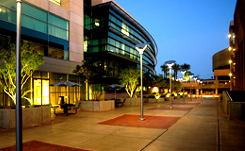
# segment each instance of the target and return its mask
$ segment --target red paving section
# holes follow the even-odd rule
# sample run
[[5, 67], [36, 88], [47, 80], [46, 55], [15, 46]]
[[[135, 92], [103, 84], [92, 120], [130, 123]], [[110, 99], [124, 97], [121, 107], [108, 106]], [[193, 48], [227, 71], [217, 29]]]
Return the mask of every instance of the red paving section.
[[98, 123], [98, 124], [113, 125], [121, 126], [136, 127], [152, 128], [167, 129], [170, 127], [180, 119], [182, 117], [174, 117], [156, 116], [150, 116], [146, 115], [144, 116], [145, 120], [146, 121], [141, 121], [138, 119], [142, 116], [138, 115], [132, 115], [126, 114], [121, 116], [110, 120]]
[[[75, 148], [64, 146], [58, 145], [47, 143], [42, 142], [38, 141], [32, 141], [24, 143], [23, 144], [23, 151], [89, 151], [87, 150]], [[0, 149], [0, 151], [16, 151], [16, 145], [12, 146]]]
[[153, 107], [155, 108], [150, 108], [147, 110], [185, 110], [189, 111], [190, 110], [194, 108], [192, 107], [187, 108], [181, 107], [174, 107], [171, 109], [168, 107]]

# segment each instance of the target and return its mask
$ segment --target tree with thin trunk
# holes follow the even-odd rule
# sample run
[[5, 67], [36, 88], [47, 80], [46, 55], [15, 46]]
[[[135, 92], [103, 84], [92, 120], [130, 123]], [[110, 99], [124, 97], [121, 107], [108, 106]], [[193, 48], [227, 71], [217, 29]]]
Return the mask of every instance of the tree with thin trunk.
[[129, 67], [124, 69], [120, 72], [119, 78], [121, 79], [120, 82], [124, 87], [125, 85], [125, 89], [128, 94], [130, 97], [131, 98], [132, 98], [134, 93], [136, 89], [138, 84], [139, 84], [139, 79], [141, 75], [140, 74], [140, 69], [133, 67]]
[[[0, 85], [3, 89], [5, 93], [9, 96], [14, 104], [16, 104], [16, 44], [12, 43], [10, 38], [8, 38], [2, 37], [4, 38], [0, 38], [0, 58], [1, 62], [0, 67]], [[34, 72], [34, 71], [38, 70], [39, 66], [44, 62], [42, 55], [37, 51], [36, 51], [34, 47], [29, 44], [22, 44], [21, 49], [21, 66], [22, 64], [21, 71], [21, 98], [28, 100], [31, 104], [31, 100], [27, 95], [32, 92], [32, 89], [27, 89], [29, 88], [24, 87], [29, 78], [31, 77]]]
[[168, 66], [164, 64], [159, 67], [161, 67], [163, 72], [164, 72], [164, 78], [167, 78]]
[[177, 74], [178, 72], [181, 68], [180, 69], [180, 65], [175, 63], [172, 67], [174, 71], [174, 80], [178, 79], [177, 78]]
[[100, 87], [101, 89], [100, 84], [102, 84], [103, 80], [103, 67], [101, 62], [102, 61], [97, 58], [91, 58], [82, 61], [82, 65], [77, 65], [73, 72], [74, 73], [82, 78], [85, 82], [87, 85], [90, 81], [93, 85], [93, 96], [94, 100], [99, 100], [102, 94]]

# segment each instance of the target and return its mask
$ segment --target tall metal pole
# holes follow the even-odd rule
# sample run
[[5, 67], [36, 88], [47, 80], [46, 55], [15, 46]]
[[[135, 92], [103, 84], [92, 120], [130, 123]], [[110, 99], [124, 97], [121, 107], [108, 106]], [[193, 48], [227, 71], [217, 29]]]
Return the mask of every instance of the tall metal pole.
[[141, 74], [141, 116], [140, 120], [143, 121], [146, 119], [144, 118], [143, 117], [143, 77], [142, 64], [142, 60], [143, 50], [141, 54], [140, 52], [140, 64], [141, 72], [140, 70]]
[[172, 87], [171, 78], [172, 80], [171, 75], [171, 66], [169, 66], [170, 72], [170, 109], [172, 109]]
[[195, 79], [195, 100], [196, 98], [197, 93], [196, 84], [196, 77]]
[[192, 87], [191, 83], [191, 79], [190, 77], [190, 101], [192, 101], [192, 95], [191, 97], [192, 92], [191, 91], [192, 91], [191, 87]]
[[22, 118], [21, 93], [21, 58], [20, 45], [21, 27], [21, 6], [22, 0], [17, 0], [17, 16], [16, 33], [16, 150], [18, 151], [22, 151]]
[[183, 104], [185, 104], [185, 97], [184, 84], [184, 79], [182, 83], [183, 83]]

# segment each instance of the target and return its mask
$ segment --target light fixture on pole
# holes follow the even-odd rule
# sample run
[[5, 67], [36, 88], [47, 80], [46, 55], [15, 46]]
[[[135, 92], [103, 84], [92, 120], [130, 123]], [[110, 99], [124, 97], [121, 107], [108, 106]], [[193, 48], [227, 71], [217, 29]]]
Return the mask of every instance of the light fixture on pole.
[[191, 80], [194, 75], [195, 74], [190, 73], [192, 74], [189, 74], [190, 79], [190, 101], [192, 101], [192, 95], [191, 97], [192, 92], [191, 91], [192, 91], [191, 86], [192, 88], [191, 81]]
[[143, 79], [142, 64], [142, 58], [143, 52], [147, 47], [148, 44], [149, 46], [149, 42], [147, 43], [137, 44], [133, 47], [139, 52], [140, 56], [140, 68], [141, 72], [140, 70], [141, 74], [141, 118], [139, 120], [143, 121], [146, 119], [144, 118], [143, 117]]
[[196, 90], [196, 85], [197, 77], [196, 76], [194, 77], [195, 83], [195, 100], [196, 98], [196, 93], [197, 95]]
[[170, 61], [166, 61], [165, 63], [169, 68], [170, 74], [169, 78], [170, 82], [170, 109], [172, 109], [172, 85], [171, 78], [172, 80], [171, 73], [171, 69], [174, 64], [176, 61], [172, 60], [168, 60]]
[[184, 69], [180, 69], [181, 72], [183, 76], [182, 84], [183, 86], [183, 104], [185, 104], [185, 97], [184, 94], [185, 96], [184, 87], [184, 82], [183, 84], [184, 80], [184, 75], [186, 72], [186, 70]]

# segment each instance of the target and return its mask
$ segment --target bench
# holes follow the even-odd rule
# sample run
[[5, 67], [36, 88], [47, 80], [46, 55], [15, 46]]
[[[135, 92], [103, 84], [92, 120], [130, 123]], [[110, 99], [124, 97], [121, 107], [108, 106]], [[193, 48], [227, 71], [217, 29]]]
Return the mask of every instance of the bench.
[[[75, 114], [77, 113], [77, 109], [79, 109], [81, 103], [80, 101], [76, 101], [76, 104], [75, 105], [71, 104], [67, 104], [55, 105], [51, 105], [51, 107], [54, 111], [54, 114], [57, 115], [64, 115], [68, 116], [68, 114]], [[56, 110], [57, 110], [61, 108], [62, 110], [63, 108], [63, 112], [59, 113], [58, 114]], [[75, 112], [71, 113], [68, 112], [68, 110], [75, 110]]]
[[115, 106], [118, 107], [120, 107], [118, 105], [124, 106], [124, 104], [126, 100], [126, 98], [123, 98], [123, 100], [119, 99], [116, 99], [115, 102]]

